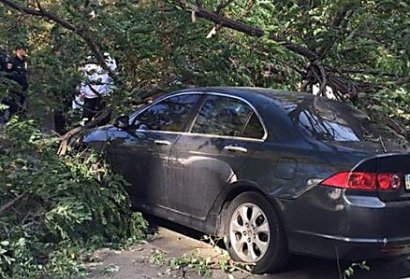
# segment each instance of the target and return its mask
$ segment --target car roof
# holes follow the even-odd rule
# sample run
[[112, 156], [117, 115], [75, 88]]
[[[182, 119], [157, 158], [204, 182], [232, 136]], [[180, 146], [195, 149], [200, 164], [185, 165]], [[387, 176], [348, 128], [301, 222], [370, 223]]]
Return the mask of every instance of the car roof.
[[316, 96], [310, 94], [291, 91], [270, 89], [269, 88], [249, 87], [226, 87], [220, 86], [222, 87], [196, 87], [179, 90], [172, 93], [193, 92], [201, 92], [205, 93], [209, 92], [218, 93], [224, 93], [230, 95], [241, 97], [248, 99], [254, 97], [265, 97], [273, 99], [285, 100], [289, 98], [315, 98]]

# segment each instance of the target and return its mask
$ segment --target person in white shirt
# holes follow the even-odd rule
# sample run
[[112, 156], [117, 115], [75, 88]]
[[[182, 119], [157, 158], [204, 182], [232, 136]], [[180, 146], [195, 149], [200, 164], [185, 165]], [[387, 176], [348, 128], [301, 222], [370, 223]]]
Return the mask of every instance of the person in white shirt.
[[[73, 102], [73, 109], [82, 108], [83, 118], [87, 118], [87, 120], [91, 120], [95, 113], [102, 109], [102, 101], [103, 97], [108, 96], [113, 90], [114, 85], [113, 80], [110, 76], [108, 72], [99, 65], [93, 62], [89, 62], [83, 66], [80, 70], [84, 78], [80, 85], [79, 89], [80, 93]], [[107, 65], [111, 70], [115, 72], [117, 70], [117, 66], [116, 62], [108, 53], [104, 53], [104, 58]]]

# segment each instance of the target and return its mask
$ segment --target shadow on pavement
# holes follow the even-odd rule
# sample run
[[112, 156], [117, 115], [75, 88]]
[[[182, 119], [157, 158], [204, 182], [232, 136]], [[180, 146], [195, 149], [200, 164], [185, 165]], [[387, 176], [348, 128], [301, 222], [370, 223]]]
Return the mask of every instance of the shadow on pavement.
[[[300, 279], [344, 279], [343, 272], [352, 263], [339, 263], [335, 260], [329, 260], [303, 256], [291, 256], [289, 263], [281, 273], [260, 275], [250, 275], [245, 278]], [[380, 259], [367, 261], [367, 265], [370, 269], [369, 271], [360, 269], [359, 267], [355, 267], [353, 276], [345, 278], [360, 279], [393, 279], [410, 278], [410, 260], [404, 256], [387, 259]], [[146, 218], [150, 224], [150, 232], [155, 234], [158, 226], [163, 227], [181, 234], [187, 237], [197, 240], [201, 240], [204, 234], [200, 232], [147, 214]]]

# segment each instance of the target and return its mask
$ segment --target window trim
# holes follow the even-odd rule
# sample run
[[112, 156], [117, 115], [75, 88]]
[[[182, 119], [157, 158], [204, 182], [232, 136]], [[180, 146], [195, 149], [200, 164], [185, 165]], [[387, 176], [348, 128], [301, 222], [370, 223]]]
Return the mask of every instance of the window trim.
[[[149, 105], [144, 108], [140, 110], [135, 112], [131, 115], [129, 123], [132, 124], [134, 123], [138, 115], [139, 115], [151, 107], [169, 98], [184, 95], [202, 95], [198, 101], [198, 105], [194, 108], [192, 113], [193, 117], [189, 120], [185, 128], [189, 128], [185, 131], [181, 132], [156, 130], [138, 129], [137, 128], [136, 132], [151, 132], [169, 134], [189, 135], [194, 136], [202, 136], [212, 138], [218, 138], [231, 139], [251, 141], [262, 142], [266, 141], [268, 137], [268, 132], [263, 120], [259, 113], [251, 103], [245, 99], [241, 97], [224, 93], [212, 92], [190, 91], [185, 92], [181, 92], [166, 96], [161, 97]], [[220, 96], [235, 99], [241, 101], [248, 105], [257, 117], [264, 131], [264, 136], [260, 139], [245, 137], [229, 136], [209, 134], [194, 133], [190, 132], [198, 116], [198, 113], [204, 103], [205, 98], [209, 95]]]

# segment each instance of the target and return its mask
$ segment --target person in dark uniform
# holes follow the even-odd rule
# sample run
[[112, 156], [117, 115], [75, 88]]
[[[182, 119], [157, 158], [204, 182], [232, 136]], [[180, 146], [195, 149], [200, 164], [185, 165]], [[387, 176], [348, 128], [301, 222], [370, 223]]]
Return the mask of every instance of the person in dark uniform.
[[26, 99], [26, 93], [28, 88], [27, 73], [27, 68], [26, 57], [27, 55], [26, 48], [22, 46], [18, 46], [15, 50], [15, 56], [10, 59], [7, 63], [5, 72], [7, 77], [11, 80], [16, 82], [18, 86], [10, 87], [9, 93], [6, 100], [2, 102], [9, 106], [9, 111], [10, 115], [12, 115], [24, 111]]

